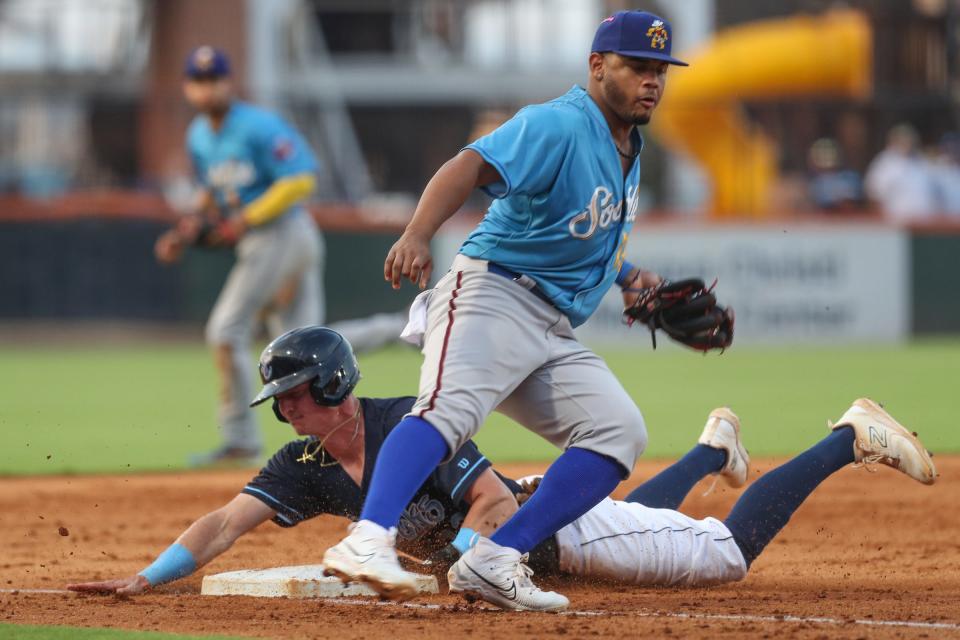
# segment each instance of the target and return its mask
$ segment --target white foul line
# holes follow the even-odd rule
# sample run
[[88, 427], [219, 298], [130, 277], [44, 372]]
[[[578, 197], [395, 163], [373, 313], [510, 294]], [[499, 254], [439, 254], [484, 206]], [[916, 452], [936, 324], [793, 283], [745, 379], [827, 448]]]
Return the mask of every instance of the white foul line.
[[[866, 626], [889, 627], [903, 627], [929, 629], [960, 630], [960, 623], [950, 622], [928, 622], [897, 620], [843, 619], [824, 617], [808, 617], [789, 615], [764, 615], [668, 612], [618, 612], [587, 610], [570, 610], [557, 613], [560, 615], [586, 617], [631, 616], [646, 618], [662, 618], [764, 622], [810, 623], [815, 624], [840, 625], [852, 624]], [[380, 600], [356, 598], [335, 597], [317, 599], [329, 604], [363, 606], [398, 606], [406, 608], [436, 610], [450, 609], [450, 605], [411, 603], [398, 603]], [[3, 588], [0, 593], [15, 594], [72, 594], [77, 592], [61, 589], [17, 589]]]
[[827, 617], [805, 617], [789, 615], [762, 615], [695, 613], [656, 612], [638, 612], [634, 614], [626, 614], [642, 617], [658, 617], [692, 619], [704, 619], [757, 622], [781, 622], [827, 624], [836, 625], [854, 624], [868, 626], [885, 626], [939, 629], [960, 630], [960, 623], [946, 623], [890, 620], [851, 619], [847, 620]]
[[[621, 616], [633, 616], [649, 618], [665, 618], [696, 619], [762, 622], [813, 623], [836, 625], [855, 624], [867, 626], [886, 626], [960, 630], [960, 623], [947, 623], [889, 620], [852, 619], [848, 620], [825, 617], [806, 617], [787, 615], [761, 615], [659, 612], [617, 612], [589, 610], [566, 610], [557, 615], [592, 617]], [[325, 600], [331, 604], [356, 605], [401, 606], [406, 608], [439, 610], [449, 607], [447, 605], [412, 603], [397, 603], [388, 601], [353, 598], [332, 598]]]

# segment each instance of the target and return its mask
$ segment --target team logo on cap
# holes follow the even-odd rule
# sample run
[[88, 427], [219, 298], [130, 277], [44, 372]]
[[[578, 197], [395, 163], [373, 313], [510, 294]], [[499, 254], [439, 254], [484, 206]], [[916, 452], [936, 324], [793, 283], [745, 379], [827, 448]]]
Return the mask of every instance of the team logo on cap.
[[652, 49], [658, 49], [663, 50], [669, 37], [663, 21], [658, 19], [654, 21], [649, 29], [647, 30], [646, 35], [652, 39], [650, 45]]
[[215, 53], [212, 47], [208, 46], [202, 46], [195, 52], [193, 62], [196, 69], [202, 72], [206, 72], [211, 70], [214, 64], [215, 57]]

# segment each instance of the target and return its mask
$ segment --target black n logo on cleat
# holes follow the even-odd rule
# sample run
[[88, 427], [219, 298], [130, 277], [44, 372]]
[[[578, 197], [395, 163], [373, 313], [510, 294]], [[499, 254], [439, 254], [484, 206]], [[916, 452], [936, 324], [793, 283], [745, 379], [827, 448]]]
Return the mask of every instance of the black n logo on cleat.
[[888, 447], [887, 438], [887, 433], [872, 425], [868, 427], [869, 438], [870, 444], [877, 444], [883, 447]]

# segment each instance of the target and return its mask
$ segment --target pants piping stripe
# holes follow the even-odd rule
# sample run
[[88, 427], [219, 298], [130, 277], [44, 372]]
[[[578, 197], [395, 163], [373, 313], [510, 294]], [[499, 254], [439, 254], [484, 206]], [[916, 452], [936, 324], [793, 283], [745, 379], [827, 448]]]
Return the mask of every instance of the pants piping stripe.
[[441, 389], [444, 364], [452, 328], [454, 321], [454, 313], [456, 309], [456, 299], [462, 286], [463, 271], [458, 271], [456, 285], [453, 291], [449, 302], [448, 319], [448, 324], [445, 331], [438, 369], [437, 378], [435, 388], [431, 396], [428, 407], [420, 411], [419, 416], [422, 419], [426, 413], [434, 409], [437, 397]]

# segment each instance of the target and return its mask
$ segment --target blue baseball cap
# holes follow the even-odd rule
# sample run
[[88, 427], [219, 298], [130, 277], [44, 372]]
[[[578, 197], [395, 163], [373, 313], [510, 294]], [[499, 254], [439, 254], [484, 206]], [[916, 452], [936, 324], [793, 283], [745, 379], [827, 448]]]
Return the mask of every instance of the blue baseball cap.
[[218, 78], [230, 75], [230, 65], [228, 57], [223, 51], [208, 45], [198, 47], [191, 52], [187, 59], [184, 74], [190, 78]]
[[687, 66], [689, 64], [671, 56], [672, 40], [672, 30], [669, 22], [658, 16], [645, 11], [632, 10], [617, 12], [604, 20], [597, 29], [590, 52], [600, 53], [611, 52], [630, 57], [660, 60], [674, 65]]

